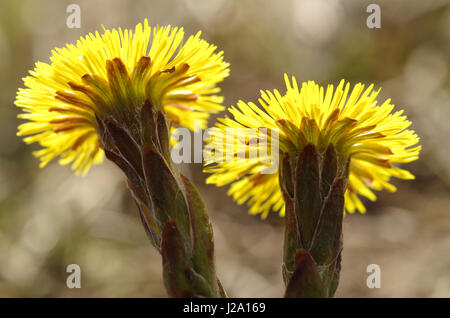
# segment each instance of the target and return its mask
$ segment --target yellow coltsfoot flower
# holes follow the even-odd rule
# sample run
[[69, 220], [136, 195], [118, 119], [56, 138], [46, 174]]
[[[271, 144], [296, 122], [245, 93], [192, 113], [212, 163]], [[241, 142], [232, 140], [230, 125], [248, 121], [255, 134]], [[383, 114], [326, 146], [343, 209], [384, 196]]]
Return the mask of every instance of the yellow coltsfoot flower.
[[[403, 179], [414, 179], [412, 174], [396, 166], [397, 163], [406, 163], [417, 159], [421, 147], [416, 145], [419, 139], [414, 131], [407, 129], [411, 123], [401, 111], [392, 112], [394, 108], [389, 99], [379, 105], [376, 99], [380, 90], [373, 92], [373, 84], [367, 88], [362, 84], [357, 84], [351, 89], [349, 84], [342, 80], [335, 89], [330, 84], [326, 89], [311, 81], [303, 83], [300, 90], [294, 77], [291, 82], [285, 74], [287, 90], [283, 96], [277, 91], [261, 91], [259, 102], [263, 109], [252, 103], [238, 102], [237, 106], [229, 109], [232, 117], [221, 118], [215, 128], [211, 130], [212, 142], [204, 148], [206, 153], [212, 153], [222, 146], [233, 151], [233, 155], [260, 151], [261, 144], [242, 139], [227, 141], [225, 137], [227, 129], [240, 129], [253, 128], [258, 131], [265, 129], [270, 132], [278, 129], [280, 158], [285, 154], [300, 154], [307, 143], [314, 145], [322, 157], [330, 144], [334, 146], [337, 156], [342, 164], [349, 160], [348, 182], [345, 194], [345, 210], [351, 213], [358, 209], [363, 214], [366, 210], [359, 197], [364, 196], [371, 200], [377, 199], [373, 190], [397, 190], [389, 181], [392, 176]], [[206, 181], [220, 186], [232, 183], [228, 193], [240, 204], [248, 201], [251, 215], [261, 213], [264, 219], [271, 209], [284, 215], [285, 207], [278, 173], [265, 174], [260, 172], [269, 164], [264, 158], [258, 157], [227, 161], [219, 156], [209, 155], [205, 163], [207, 165], [204, 171], [212, 174]], [[270, 133], [264, 132], [250, 138], [266, 137], [267, 142], [266, 147], [270, 148], [271, 140]]]
[[[305, 82], [300, 90], [294, 77], [291, 81], [285, 76], [287, 91], [283, 97], [277, 90], [262, 92], [259, 101], [262, 109], [253, 103], [240, 102], [229, 110], [233, 117], [221, 118], [215, 128], [210, 130], [211, 139], [205, 148], [207, 171], [212, 174], [206, 181], [221, 186], [232, 182], [229, 192], [239, 204], [247, 201], [253, 214], [261, 213], [264, 219], [272, 209], [285, 216], [285, 228], [282, 272], [286, 286], [285, 297], [333, 297], [339, 282], [343, 244], [342, 235], [342, 223], [344, 211], [366, 211], [358, 195], [375, 200], [375, 195], [372, 190], [396, 190], [389, 182], [391, 176], [407, 179], [413, 178], [412, 174], [395, 166], [395, 164], [409, 162], [418, 158], [420, 146], [416, 146], [419, 137], [407, 127], [411, 124], [400, 111], [392, 113], [394, 107], [388, 100], [378, 106], [376, 99], [379, 91], [373, 91], [373, 84], [364, 90], [364, 85], [356, 84], [351, 91], [349, 84], [341, 81], [335, 90], [331, 84], [326, 90], [313, 82]], [[277, 169], [273, 169], [275, 161]]]
[[168, 26], [151, 28], [145, 20], [144, 25], [138, 24], [133, 32], [129, 30], [104, 30], [104, 34], [94, 33], [80, 39], [77, 44], [53, 51], [50, 64], [38, 62], [34, 71], [24, 81], [27, 88], [19, 90], [15, 104], [25, 111], [19, 117], [29, 121], [20, 126], [18, 135], [26, 136], [25, 143], [38, 142], [43, 148], [34, 154], [40, 158], [42, 167], [58, 155], [60, 164], [72, 163], [72, 168], [83, 175], [92, 164], [101, 162], [104, 155], [125, 173], [129, 188], [138, 208], [141, 220], [152, 244], [162, 256], [163, 276], [165, 286], [169, 295], [175, 297], [223, 297], [225, 293], [215, 274], [213, 237], [209, 219], [202, 200], [195, 187], [189, 180], [173, 168], [170, 153], [170, 129], [174, 126], [182, 126], [194, 130], [194, 121], [201, 121], [204, 128], [209, 114], [222, 110], [222, 97], [216, 95], [220, 89], [215, 86], [229, 74], [228, 64], [223, 61], [222, 52], [215, 53], [216, 48], [200, 38], [200, 32], [183, 42], [184, 30]]
[[57, 48], [52, 53], [50, 65], [39, 61], [30, 76], [23, 78], [26, 88], [19, 89], [15, 104], [25, 112], [18, 117], [28, 121], [19, 126], [18, 136], [23, 136], [26, 143], [38, 142], [42, 148], [34, 153], [41, 161], [41, 167], [59, 155], [61, 164], [72, 163], [72, 168], [78, 173], [84, 174], [94, 164], [102, 162], [104, 156], [99, 138], [99, 130], [98, 119], [103, 120], [109, 116], [129, 126], [132, 135], [135, 118], [143, 102], [147, 100], [157, 109], [161, 107], [174, 126], [182, 126], [193, 129], [195, 120], [205, 121], [210, 114], [221, 110], [222, 97], [215, 95], [220, 91], [215, 85], [229, 75], [228, 63], [223, 62], [223, 52], [215, 52], [217, 48], [200, 38], [200, 32], [183, 42], [184, 33], [183, 29], [169, 26], [151, 28], [146, 19], [144, 24], [138, 24], [134, 31], [118, 29], [108, 30], [104, 28], [104, 34], [95, 33], [79, 39], [75, 45], [70, 44], [63, 48]]

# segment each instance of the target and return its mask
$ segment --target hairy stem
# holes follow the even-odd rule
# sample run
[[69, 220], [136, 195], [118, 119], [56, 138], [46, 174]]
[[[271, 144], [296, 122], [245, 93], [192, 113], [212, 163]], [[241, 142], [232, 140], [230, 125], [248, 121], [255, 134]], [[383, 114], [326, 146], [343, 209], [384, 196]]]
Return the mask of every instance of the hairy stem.
[[152, 244], [162, 255], [164, 284], [170, 297], [225, 297], [226, 294], [215, 274], [213, 232], [204, 204], [196, 188], [186, 177], [174, 169], [170, 156], [170, 146], [169, 123], [161, 107], [155, 107], [147, 99], [141, 107], [135, 121], [122, 121], [112, 118], [98, 119], [101, 141], [107, 158], [115, 163], [126, 174], [129, 188], [138, 207], [141, 220]]

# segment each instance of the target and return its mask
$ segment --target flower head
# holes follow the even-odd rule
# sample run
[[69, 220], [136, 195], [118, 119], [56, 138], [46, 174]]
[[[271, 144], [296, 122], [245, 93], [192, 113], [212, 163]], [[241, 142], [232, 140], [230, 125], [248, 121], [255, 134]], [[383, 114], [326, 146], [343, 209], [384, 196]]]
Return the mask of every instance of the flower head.
[[[349, 162], [349, 177], [345, 197], [345, 210], [352, 213], [357, 209], [364, 214], [365, 208], [358, 196], [364, 196], [371, 200], [377, 199], [373, 190], [381, 190], [396, 191], [395, 186], [389, 183], [391, 176], [403, 179], [413, 179], [414, 175], [394, 165], [409, 162], [418, 159], [420, 146], [414, 146], [420, 141], [414, 131], [407, 129], [411, 123], [402, 115], [403, 111], [392, 112], [394, 108], [389, 99], [378, 106], [376, 99], [379, 91], [373, 91], [373, 84], [365, 89], [363, 84], [357, 84], [351, 90], [349, 84], [342, 80], [335, 89], [330, 85], [325, 89], [311, 81], [303, 83], [300, 90], [294, 77], [291, 82], [285, 74], [287, 93], [283, 96], [277, 91], [261, 91], [259, 102], [263, 109], [252, 103], [238, 102], [237, 107], [231, 107], [229, 111], [233, 117], [221, 118], [215, 128], [211, 132], [213, 142], [205, 150], [211, 152], [216, 146], [217, 141], [225, 141], [226, 149], [231, 149], [236, 153], [255, 153], [261, 147], [261, 143], [238, 140], [225, 139], [226, 130], [230, 128], [247, 128], [279, 130], [279, 155], [300, 153], [306, 144], [311, 143], [323, 154], [329, 144], [333, 145], [341, 162]], [[267, 162], [255, 156], [240, 160], [222, 160], [211, 155], [212, 159], [206, 160], [206, 172], [213, 173], [206, 181], [220, 186], [232, 183], [229, 193], [240, 204], [248, 201], [251, 214], [262, 213], [262, 217], [266, 217], [271, 209], [284, 215], [284, 203], [278, 173], [266, 174], [260, 172], [267, 166]], [[270, 134], [266, 134], [267, 143], [271, 144]]]
[[162, 109], [174, 125], [180, 125], [193, 129], [194, 120], [206, 120], [210, 114], [221, 110], [222, 97], [215, 95], [220, 91], [215, 85], [229, 75], [228, 64], [223, 61], [223, 52], [216, 53], [216, 48], [200, 38], [200, 32], [183, 42], [184, 33], [183, 29], [169, 26], [151, 28], [146, 19], [144, 24], [138, 24], [134, 31], [118, 29], [108, 30], [104, 28], [104, 34], [95, 33], [79, 39], [75, 45], [70, 44], [63, 48], [57, 48], [52, 53], [50, 65], [39, 61], [30, 76], [24, 78], [25, 88], [18, 91], [15, 104], [25, 112], [18, 117], [28, 121], [19, 126], [18, 136], [23, 136], [26, 143], [38, 142], [42, 148], [34, 153], [41, 161], [41, 167], [59, 155], [61, 164], [72, 163], [72, 168], [78, 173], [85, 173], [91, 165], [103, 161], [103, 154], [98, 135], [98, 120], [110, 116], [132, 124], [139, 107], [145, 100], [149, 100], [154, 106]]

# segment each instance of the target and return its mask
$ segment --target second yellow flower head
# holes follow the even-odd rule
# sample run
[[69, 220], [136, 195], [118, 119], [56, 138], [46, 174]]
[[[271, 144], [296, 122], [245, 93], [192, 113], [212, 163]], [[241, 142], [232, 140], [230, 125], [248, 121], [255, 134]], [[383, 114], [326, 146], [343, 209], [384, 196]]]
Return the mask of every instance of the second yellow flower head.
[[[360, 194], [371, 200], [377, 199], [372, 190], [397, 190], [389, 181], [392, 176], [404, 179], [414, 179], [413, 175], [407, 171], [395, 166], [395, 164], [409, 162], [418, 159], [420, 146], [414, 146], [420, 141], [414, 131], [407, 129], [411, 123], [402, 115], [403, 111], [392, 112], [394, 107], [388, 99], [379, 106], [376, 100], [379, 91], [373, 91], [373, 84], [365, 89], [363, 84], [357, 84], [351, 90], [349, 83], [341, 81], [335, 89], [331, 84], [326, 89], [312, 82], [306, 82], [299, 88], [295, 79], [290, 80], [285, 76], [287, 91], [283, 96], [277, 91], [262, 91], [259, 101], [261, 108], [253, 103], [238, 102], [237, 107], [231, 107], [229, 111], [233, 117], [220, 118], [216, 129], [211, 132], [213, 142], [206, 148], [206, 152], [214, 151], [218, 143], [225, 141], [225, 148], [244, 153], [255, 153], [260, 144], [241, 140], [230, 140], [224, 138], [228, 129], [253, 128], [257, 130], [264, 128], [269, 131], [275, 129], [279, 131], [279, 153], [300, 153], [307, 142], [315, 145], [320, 153], [324, 153], [329, 143], [333, 144], [339, 157], [350, 160], [348, 187], [345, 193], [345, 210], [351, 213], [357, 210], [364, 213], [366, 209], [359, 198]], [[206, 181], [220, 186], [231, 183], [229, 193], [239, 203], [248, 202], [251, 214], [261, 213], [265, 219], [271, 209], [284, 215], [284, 203], [280, 187], [278, 173], [265, 174], [261, 172], [267, 164], [262, 162], [259, 157], [228, 161], [210, 155], [211, 159], [207, 161], [205, 171], [212, 174]], [[227, 142], [233, 143], [230, 148]]]

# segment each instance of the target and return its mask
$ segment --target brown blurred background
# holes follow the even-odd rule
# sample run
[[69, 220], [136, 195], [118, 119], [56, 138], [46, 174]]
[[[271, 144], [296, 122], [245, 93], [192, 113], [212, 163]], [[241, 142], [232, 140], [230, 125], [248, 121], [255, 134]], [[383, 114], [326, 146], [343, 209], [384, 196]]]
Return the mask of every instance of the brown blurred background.
[[[152, 24], [184, 26], [188, 34], [203, 30], [203, 37], [225, 51], [225, 59], [231, 63], [231, 75], [222, 85], [226, 105], [236, 104], [237, 100], [256, 101], [260, 89], [283, 89], [283, 72], [295, 75], [298, 80], [314, 80], [322, 84], [335, 83], [342, 78], [355, 82], [373, 83], [382, 89], [380, 100], [392, 97], [393, 103], [404, 109], [421, 138], [423, 149], [420, 160], [407, 166], [418, 178], [414, 181], [393, 181], [399, 190], [395, 194], [382, 192], [375, 203], [365, 202], [369, 212], [365, 215], [347, 215], [344, 221], [343, 269], [337, 297], [450, 297], [450, 91], [450, 1], [407, 1], [249, 0], [91, 1], [20, 1], [0, 0], [0, 297], [50, 297], [166, 297], [162, 283], [160, 258], [147, 240], [121, 174], [110, 162], [96, 167], [84, 178], [74, 176], [70, 169], [53, 163], [41, 170], [31, 153], [37, 146], [26, 146], [16, 134], [19, 111], [13, 104], [17, 88], [23, 86], [21, 79], [37, 60], [48, 62], [51, 50], [77, 40], [80, 36], [104, 26], [132, 28], [147, 17]], [[218, 274], [231, 297], [280, 297], [284, 291], [280, 271], [283, 222], [274, 212], [266, 221], [247, 215], [246, 207], [235, 204], [226, 194], [226, 188], [205, 185], [200, 164], [181, 167], [195, 182], [204, 197], [214, 226]], [[82, 272], [82, 289], [67, 289], [65, 267], [71, 263], [80, 264]], [[381, 7], [382, 29], [370, 29], [366, 27], [367, 5], [376, 1]], [[381, 289], [369, 289], [366, 285], [366, 266], [373, 263], [381, 266]], [[81, 29], [68, 29], [66, 8], [71, 2], [81, 5]]]

